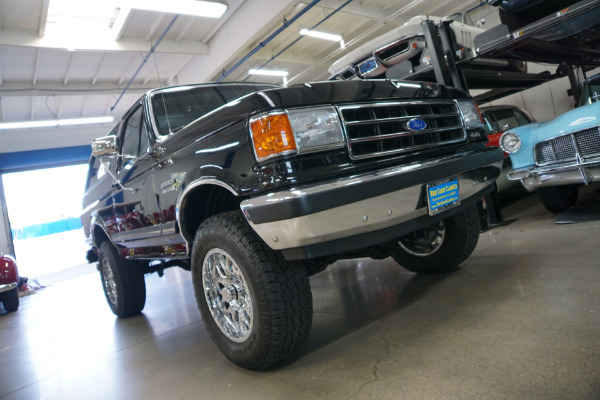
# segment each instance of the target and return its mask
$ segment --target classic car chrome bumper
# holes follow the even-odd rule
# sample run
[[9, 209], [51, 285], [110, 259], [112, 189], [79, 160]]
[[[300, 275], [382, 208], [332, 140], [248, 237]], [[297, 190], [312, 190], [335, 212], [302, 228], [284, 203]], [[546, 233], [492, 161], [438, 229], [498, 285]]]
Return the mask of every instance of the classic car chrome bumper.
[[8, 284], [0, 284], [0, 293], [1, 293], [15, 289], [18, 286], [17, 283], [10, 283]]
[[569, 185], [574, 184], [588, 184], [592, 182], [600, 181], [600, 160], [594, 160], [593, 162], [565, 164], [534, 168], [515, 170], [507, 174], [508, 179], [513, 180], [520, 180], [525, 189], [532, 192], [541, 187]]
[[[281, 250], [297, 248], [338, 241], [337, 245], [330, 248], [333, 253], [344, 250], [339, 244], [340, 239], [368, 234], [370, 239], [376, 240], [372, 233], [386, 231], [389, 240], [433, 223], [435, 219], [429, 217], [425, 189], [426, 184], [452, 177], [458, 179], [461, 205], [435, 216], [440, 219], [474, 203], [482, 193], [491, 191], [494, 181], [499, 175], [504, 157], [502, 151], [490, 147], [473, 152], [457, 154], [433, 161], [394, 167], [310, 186], [303, 186], [272, 193], [243, 201], [240, 207], [253, 229], [272, 249]], [[283, 252], [287, 259], [305, 258], [301, 252]], [[368, 241], [359, 243], [368, 247]], [[380, 234], [378, 241], [384, 238]]]

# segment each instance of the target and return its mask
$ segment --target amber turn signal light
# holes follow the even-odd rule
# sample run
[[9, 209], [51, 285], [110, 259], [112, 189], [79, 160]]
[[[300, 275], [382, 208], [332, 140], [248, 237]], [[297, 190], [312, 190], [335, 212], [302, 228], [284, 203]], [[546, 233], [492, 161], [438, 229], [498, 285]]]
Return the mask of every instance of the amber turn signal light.
[[250, 122], [250, 127], [253, 139], [254, 146], [257, 158], [261, 160], [284, 153], [295, 152], [297, 148], [289, 119], [286, 113], [279, 114], [267, 115]]

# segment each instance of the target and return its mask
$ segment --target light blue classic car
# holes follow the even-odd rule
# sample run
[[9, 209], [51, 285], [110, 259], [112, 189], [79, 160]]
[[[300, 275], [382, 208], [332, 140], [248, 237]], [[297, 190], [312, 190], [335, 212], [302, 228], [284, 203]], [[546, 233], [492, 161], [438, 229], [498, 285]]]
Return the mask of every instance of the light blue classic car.
[[530, 124], [511, 129], [503, 134], [500, 140], [500, 145], [510, 156], [514, 170], [507, 175], [510, 180], [519, 180], [529, 192], [536, 190], [543, 204], [550, 212], [558, 213], [576, 204], [578, 196], [578, 186], [600, 180], [600, 73], [587, 79], [582, 86], [582, 93], [579, 103], [579, 107], [564, 113], [551, 121]]

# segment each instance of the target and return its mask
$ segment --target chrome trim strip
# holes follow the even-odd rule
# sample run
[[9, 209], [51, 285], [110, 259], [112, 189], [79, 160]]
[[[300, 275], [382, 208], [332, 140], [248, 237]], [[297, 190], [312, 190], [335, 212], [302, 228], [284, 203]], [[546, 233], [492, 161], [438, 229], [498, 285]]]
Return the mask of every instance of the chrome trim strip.
[[574, 163], [567, 165], [554, 165], [550, 168], [537, 168], [516, 170], [507, 174], [508, 180], [520, 180], [525, 189], [531, 192], [541, 187], [558, 186], [572, 184], [587, 184], [600, 181], [600, 159], [593, 162], [588, 162], [581, 164]]
[[433, 144], [428, 144], [416, 146], [413, 146], [409, 148], [397, 149], [379, 152], [369, 153], [365, 155], [360, 155], [352, 154], [352, 159], [357, 160], [376, 157], [385, 155], [401, 153], [409, 152], [423, 149], [428, 148], [440, 147], [445, 145], [463, 142], [465, 141], [466, 133], [462, 138], [450, 141], [446, 141], [441, 143]]
[[[461, 114], [458, 112], [454, 113], [438, 114], [414, 115], [406, 116], [390, 118], [382, 118], [366, 120], [356, 121], [349, 121], [345, 123], [349, 126], [353, 126], [373, 123], [374, 121], [386, 123], [387, 122], [400, 122], [405, 120], [409, 120], [415, 118], [441, 118], [456, 117], [461, 118], [462, 122]], [[463, 127], [462, 123], [458, 126]]]
[[[350, 143], [360, 143], [364, 142], [390, 139], [400, 137], [404, 137], [417, 136], [421, 134], [430, 133], [449, 131], [455, 130], [464, 132], [464, 128], [461, 126], [456, 127], [428, 129], [417, 131], [401, 132], [397, 133], [387, 134], [376, 136], [372, 136], [350, 139]], [[416, 148], [415, 146], [411, 146], [410, 149]], [[443, 144], [450, 143], [452, 142], [443, 142]], [[464, 140], [464, 137], [459, 140]]]

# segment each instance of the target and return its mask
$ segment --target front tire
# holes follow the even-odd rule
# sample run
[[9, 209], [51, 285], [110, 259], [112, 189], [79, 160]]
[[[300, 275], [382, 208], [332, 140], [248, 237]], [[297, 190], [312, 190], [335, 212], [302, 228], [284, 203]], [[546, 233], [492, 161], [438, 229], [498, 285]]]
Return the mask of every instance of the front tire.
[[448, 272], [453, 270], [461, 263], [469, 257], [474, 250], [478, 242], [480, 227], [480, 221], [477, 208], [473, 206], [443, 220], [437, 222], [428, 227], [403, 236], [399, 238], [393, 249], [392, 256], [396, 262], [409, 271], [421, 274], [431, 274]]
[[572, 185], [560, 186], [544, 187], [537, 190], [537, 194], [545, 208], [552, 213], [559, 213], [567, 209], [567, 208], [575, 206], [578, 200], [578, 186]]
[[108, 241], [104, 241], [99, 248], [99, 257], [100, 273], [103, 286], [103, 290], [108, 304], [114, 314], [121, 318], [129, 317], [140, 313], [145, 306], [146, 296], [146, 289], [143, 271], [139, 264], [121, 257], [116, 248]]
[[16, 312], [19, 306], [19, 299], [18, 288], [16, 287], [13, 289], [0, 294], [0, 302], [2, 302], [4, 308], [7, 313]]
[[269, 248], [252, 230], [239, 210], [213, 216], [202, 223], [197, 232], [192, 248], [192, 277], [197, 303], [207, 329], [216, 345], [225, 356], [240, 367], [253, 370], [265, 370], [289, 357], [305, 342], [312, 324], [312, 297], [307, 273], [299, 268], [294, 268], [277, 253]]

